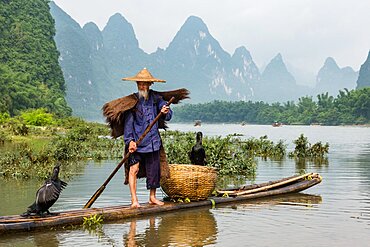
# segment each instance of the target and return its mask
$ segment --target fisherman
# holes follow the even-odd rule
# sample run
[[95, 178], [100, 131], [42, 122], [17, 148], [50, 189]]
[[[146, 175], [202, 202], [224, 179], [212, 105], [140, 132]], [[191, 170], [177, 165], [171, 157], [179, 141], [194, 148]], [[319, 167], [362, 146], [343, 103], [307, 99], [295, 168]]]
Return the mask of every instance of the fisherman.
[[136, 208], [140, 206], [136, 193], [137, 185], [137, 176], [139, 169], [139, 164], [141, 164], [141, 169], [146, 169], [146, 186], [149, 191], [150, 189], [149, 203], [152, 204], [161, 205], [165, 204], [156, 198], [156, 189], [160, 187], [160, 151], [161, 141], [158, 130], [158, 124], [156, 123], [141, 143], [137, 147], [136, 142], [144, 132], [146, 128], [155, 118], [160, 111], [163, 115], [165, 121], [169, 121], [172, 116], [172, 111], [160, 95], [156, 94], [149, 89], [153, 82], [164, 82], [164, 80], [157, 79], [152, 76], [147, 69], [143, 69], [134, 77], [128, 78], [124, 78], [124, 80], [136, 81], [138, 90], [136, 94], [138, 98], [138, 102], [136, 105], [135, 110], [127, 112], [124, 123], [124, 137], [125, 145], [128, 146], [128, 150], [131, 154], [129, 160], [129, 184], [132, 202], [131, 207]]
[[[114, 100], [104, 105], [103, 110], [103, 114], [107, 117], [107, 121], [110, 125], [113, 137], [117, 137], [123, 134], [125, 143], [125, 152], [130, 152], [130, 156], [125, 166], [125, 173], [126, 177], [125, 184], [129, 184], [131, 196], [131, 207], [136, 208], [140, 207], [136, 192], [137, 188], [137, 178], [146, 177], [146, 187], [150, 191], [149, 200], [149, 204], [160, 205], [165, 204], [156, 198], [156, 189], [160, 187], [160, 178], [164, 176], [168, 176], [168, 167], [162, 143], [158, 129], [165, 127], [164, 122], [170, 120], [172, 116], [172, 110], [166, 104], [169, 99], [173, 96], [176, 98], [174, 103], [178, 103], [181, 100], [187, 98], [189, 93], [186, 89], [182, 89], [165, 92], [157, 92], [150, 89], [150, 86], [155, 82], [165, 82], [165, 80], [154, 78], [148, 70], [145, 68], [135, 76], [121, 79], [127, 81], [135, 81], [137, 84], [138, 92], [128, 96]], [[161, 111], [162, 117], [153, 126], [138, 146], [136, 143], [145, 130]]]

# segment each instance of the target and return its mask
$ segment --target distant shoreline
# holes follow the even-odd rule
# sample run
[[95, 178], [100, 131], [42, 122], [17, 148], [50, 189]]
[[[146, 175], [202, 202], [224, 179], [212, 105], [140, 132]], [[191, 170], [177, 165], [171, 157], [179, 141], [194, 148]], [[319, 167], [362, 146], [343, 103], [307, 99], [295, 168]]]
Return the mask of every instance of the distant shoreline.
[[[370, 123], [368, 124], [349, 124], [331, 125], [327, 125], [312, 123], [314, 124], [286, 124], [282, 123], [282, 125], [278, 127], [289, 126], [314, 126], [333, 127], [370, 127]], [[219, 124], [222, 125], [231, 124], [244, 126], [253, 125], [268, 126], [272, 126], [272, 124], [264, 124], [250, 123], [230, 122], [226, 122], [222, 123], [218, 122], [202, 122], [202, 125], [211, 125], [209, 124], [215, 125]], [[192, 122], [170, 122], [167, 124], [185, 124], [194, 125], [194, 123]]]

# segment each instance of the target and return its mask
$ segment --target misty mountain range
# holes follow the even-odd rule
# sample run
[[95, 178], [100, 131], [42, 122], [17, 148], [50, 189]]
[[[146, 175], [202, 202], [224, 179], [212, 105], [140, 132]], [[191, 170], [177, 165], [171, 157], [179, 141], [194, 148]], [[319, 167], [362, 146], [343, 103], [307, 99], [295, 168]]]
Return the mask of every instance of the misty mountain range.
[[[190, 16], [177, 33], [166, 49], [160, 49], [150, 54], [145, 53], [140, 47], [132, 26], [122, 15], [116, 14], [111, 17], [102, 31], [92, 22], [88, 23], [82, 27], [53, 2], [50, 2], [51, 13], [55, 20], [56, 28], [55, 40], [60, 54], [59, 61], [63, 71], [67, 87], [67, 101], [72, 108], [75, 115], [90, 119], [97, 119], [101, 117], [101, 108], [104, 103], [113, 99], [124, 96], [136, 91], [136, 84], [132, 82], [124, 82], [120, 78], [134, 75], [144, 67], [148, 68], [155, 77], [167, 80], [166, 84], [154, 85], [154, 89], [160, 91], [186, 87], [191, 93], [190, 103], [208, 102], [214, 100], [225, 100], [229, 101], [242, 100], [273, 102], [284, 102], [298, 99], [299, 97], [327, 92], [335, 97], [341, 89], [355, 89], [357, 79], [362, 77], [350, 67], [339, 68], [333, 58], [328, 58], [317, 75], [315, 88], [300, 85], [286, 67], [282, 54], [277, 54], [268, 64], [262, 73], [254, 62], [250, 53], [244, 46], [238, 47], [232, 56], [224, 50], [219, 43], [210, 33], [205, 23], [198, 17]], [[370, 61], [364, 68], [364, 86], [370, 86], [369, 77]]]

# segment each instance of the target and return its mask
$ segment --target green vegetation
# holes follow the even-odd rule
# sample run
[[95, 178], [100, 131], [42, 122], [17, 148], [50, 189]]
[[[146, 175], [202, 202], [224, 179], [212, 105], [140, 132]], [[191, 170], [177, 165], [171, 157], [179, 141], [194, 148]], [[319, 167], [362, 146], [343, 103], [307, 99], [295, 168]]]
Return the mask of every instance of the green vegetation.
[[[240, 138], [235, 138], [231, 135], [224, 138], [220, 137], [203, 137], [203, 145], [206, 151], [207, 164], [217, 169], [220, 175], [238, 175], [253, 176], [256, 169], [256, 162], [253, 156], [248, 154], [241, 144], [242, 142]], [[190, 164], [189, 153], [194, 143], [195, 133], [184, 133], [177, 131], [165, 131], [162, 135], [164, 145], [167, 155], [168, 162], [172, 164]]]
[[82, 226], [84, 230], [88, 232], [89, 234], [94, 236], [98, 236], [99, 238], [103, 236], [103, 229], [102, 231], [103, 223], [103, 219], [102, 215], [99, 215], [95, 214], [88, 217], [83, 217], [83, 222]]
[[[0, 155], [0, 176], [10, 178], [29, 178], [33, 177], [43, 179], [49, 177], [55, 162], [60, 160], [63, 164], [63, 176], [67, 177], [71, 176], [81, 169], [80, 161], [88, 159], [100, 160], [107, 159], [119, 159], [123, 156], [122, 152], [124, 144], [123, 138], [113, 139], [109, 138], [109, 130], [106, 125], [86, 122], [80, 119], [71, 117], [60, 119], [42, 109], [23, 111], [18, 117], [4, 117], [0, 134], [0, 144], [2, 145]], [[247, 177], [251, 179], [254, 177], [257, 165], [257, 156], [264, 159], [283, 160], [286, 155], [286, 144], [282, 141], [274, 143], [265, 136], [244, 140], [240, 135], [234, 134], [223, 137], [204, 137], [203, 144], [206, 151], [208, 165], [216, 168], [225, 182], [231, 177], [240, 181]], [[190, 164], [189, 153], [195, 142], [195, 133], [184, 133], [177, 131], [163, 131], [162, 136], [169, 164]], [[323, 158], [328, 152], [328, 144], [323, 145], [319, 142], [312, 146], [302, 134], [294, 143], [296, 147], [294, 151], [290, 153], [288, 157], [299, 158]]]
[[83, 217], [83, 227], [86, 229], [96, 229], [102, 226], [103, 220], [102, 215], [99, 215], [95, 214], [89, 217]]
[[77, 172], [81, 167], [79, 161], [86, 159], [92, 159], [99, 160], [113, 158], [122, 157], [122, 152], [123, 140], [113, 140], [106, 137], [109, 133], [108, 129], [104, 124], [88, 123], [80, 119], [70, 117], [62, 119], [56, 119], [39, 109], [34, 111], [27, 111], [28, 116], [35, 116], [27, 119], [29, 122], [40, 124], [34, 119], [40, 119], [40, 116], [48, 116], [50, 124], [42, 127], [33, 125], [28, 125], [23, 118], [24, 114], [11, 118], [3, 122], [0, 134], [0, 144], [6, 145], [1, 147], [0, 160], [0, 173], [3, 177], [24, 178], [29, 178], [34, 177], [42, 179], [48, 178], [56, 161], [63, 161], [63, 175], [67, 177], [71, 176]]
[[292, 142], [296, 145], [294, 150], [287, 155], [291, 158], [294, 158], [297, 168], [301, 168], [306, 167], [306, 164], [311, 163], [320, 166], [324, 165], [328, 165], [328, 160], [326, 156], [329, 151], [329, 143], [322, 144], [320, 141], [314, 144], [309, 143], [307, 138], [302, 133], [297, 139]]
[[311, 96], [301, 97], [296, 105], [294, 102], [287, 102], [283, 104], [277, 103], [269, 104], [262, 102], [243, 102], [241, 101], [237, 102], [215, 101], [211, 103], [207, 103], [191, 105], [184, 105], [176, 108], [175, 121], [182, 122], [192, 122], [196, 119], [200, 119], [204, 122], [219, 123], [240, 123], [245, 122], [259, 124], [270, 124], [277, 121], [287, 124], [303, 124], [307, 125], [312, 124], [330, 125], [351, 124], [370, 124], [370, 87], [361, 89], [349, 91], [348, 90], [340, 91], [336, 98], [328, 95], [328, 93], [318, 95], [315, 102]]
[[18, 115], [20, 111], [32, 108], [44, 108], [51, 112], [61, 116], [67, 116], [71, 114], [71, 110], [67, 105], [64, 97], [65, 93], [65, 83], [61, 69], [58, 62], [59, 55], [53, 38], [55, 34], [54, 21], [49, 12], [48, 0], [30, 0], [28, 1], [16, 0], [11, 1], [0, 1], [0, 89], [1, 93], [0, 98], [0, 113], [9, 113], [11, 116]]
[[264, 158], [273, 158], [278, 160], [284, 158], [284, 157], [286, 153], [286, 147], [287, 145], [281, 140], [276, 144], [274, 144], [270, 139], [269, 141], [267, 135], [264, 136], [260, 137], [259, 139], [253, 138], [251, 138], [247, 140], [242, 142], [241, 148], [246, 151], [249, 155], [254, 156], [256, 156]]
[[307, 137], [305, 137], [302, 133], [299, 138], [293, 141], [295, 145], [295, 149], [294, 151], [289, 153], [290, 158], [291, 157], [302, 158], [322, 158], [328, 153], [329, 149], [329, 145], [327, 142], [324, 146], [321, 142], [318, 142], [312, 145], [309, 143]]
[[42, 109], [38, 109], [34, 110], [32, 109], [21, 112], [21, 117], [24, 121], [26, 124], [36, 126], [43, 126], [52, 125], [53, 123], [53, 116], [51, 113], [47, 113], [46, 110], [47, 109], [40, 108]]

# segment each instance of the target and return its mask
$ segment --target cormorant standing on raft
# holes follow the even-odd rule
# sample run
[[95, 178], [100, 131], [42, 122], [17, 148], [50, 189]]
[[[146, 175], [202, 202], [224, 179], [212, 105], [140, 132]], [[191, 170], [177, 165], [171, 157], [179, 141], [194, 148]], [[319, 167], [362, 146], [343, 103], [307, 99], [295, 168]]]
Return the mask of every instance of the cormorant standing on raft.
[[38, 190], [36, 193], [36, 199], [34, 203], [28, 207], [26, 212], [21, 215], [22, 216], [38, 215], [41, 216], [46, 212], [50, 216], [49, 208], [56, 202], [59, 197], [61, 192], [67, 185], [67, 183], [63, 181], [58, 178], [60, 168], [60, 164], [57, 164], [53, 169], [53, 173], [51, 178], [46, 180], [42, 186]]
[[202, 139], [203, 135], [202, 132], [197, 132], [196, 137], [196, 144], [193, 146], [189, 156], [190, 156], [190, 158], [191, 164], [198, 165], [205, 165], [207, 164], [206, 160], [206, 156], [205, 151], [202, 145]]

